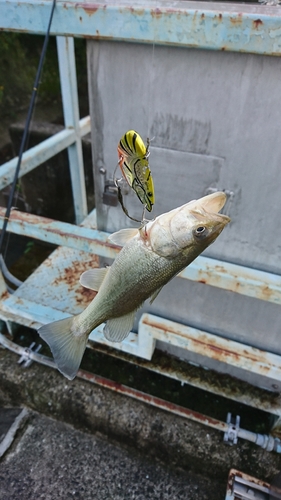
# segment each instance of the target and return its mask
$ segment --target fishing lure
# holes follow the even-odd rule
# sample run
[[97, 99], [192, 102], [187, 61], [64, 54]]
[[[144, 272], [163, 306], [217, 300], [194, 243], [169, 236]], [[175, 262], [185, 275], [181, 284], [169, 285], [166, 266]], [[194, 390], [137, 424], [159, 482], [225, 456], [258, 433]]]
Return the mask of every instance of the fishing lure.
[[133, 130], [129, 130], [124, 134], [119, 143], [117, 149], [119, 158], [118, 163], [121, 169], [123, 176], [132, 189], [133, 189], [141, 202], [148, 211], [151, 212], [155, 201], [153, 178], [149, 167], [148, 158], [150, 153], [149, 150], [149, 138], [147, 141], [147, 147], [138, 133]]

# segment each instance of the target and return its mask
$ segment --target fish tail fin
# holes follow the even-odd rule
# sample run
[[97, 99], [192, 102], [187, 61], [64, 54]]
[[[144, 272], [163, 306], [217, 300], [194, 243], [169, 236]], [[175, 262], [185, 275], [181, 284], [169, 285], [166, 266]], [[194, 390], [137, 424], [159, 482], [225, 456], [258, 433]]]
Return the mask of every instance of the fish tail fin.
[[75, 317], [70, 317], [68, 318], [50, 323], [39, 328], [38, 332], [41, 337], [49, 346], [52, 352], [57, 367], [62, 374], [70, 380], [72, 380], [76, 375], [78, 370], [87, 344], [88, 334], [80, 335], [79, 330], [75, 331], [74, 321]]

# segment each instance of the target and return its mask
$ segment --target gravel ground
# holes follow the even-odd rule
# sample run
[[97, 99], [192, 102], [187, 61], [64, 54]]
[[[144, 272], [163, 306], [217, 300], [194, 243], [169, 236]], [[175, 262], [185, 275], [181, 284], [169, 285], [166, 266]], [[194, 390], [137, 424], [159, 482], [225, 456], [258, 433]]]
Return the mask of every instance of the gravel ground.
[[82, 500], [146, 500], [150, 499], [173, 500], [189, 499], [196, 500], [224, 499], [224, 489], [206, 477], [193, 473], [168, 468], [146, 457], [110, 443], [100, 436], [91, 435], [75, 429], [71, 426], [36, 413], [31, 412], [25, 425], [20, 434], [0, 462], [0, 500], [33, 500], [42, 498], [46, 500], [78, 498]]

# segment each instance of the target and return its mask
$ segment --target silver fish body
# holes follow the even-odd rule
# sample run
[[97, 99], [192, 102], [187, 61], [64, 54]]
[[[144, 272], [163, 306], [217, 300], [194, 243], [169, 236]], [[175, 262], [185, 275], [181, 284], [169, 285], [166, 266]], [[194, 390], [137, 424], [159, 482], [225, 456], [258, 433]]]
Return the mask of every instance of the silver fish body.
[[136, 311], [148, 297], [152, 302], [163, 286], [194, 260], [206, 248], [214, 241], [230, 220], [227, 216], [218, 213], [225, 203], [226, 197], [224, 193], [219, 192], [191, 202], [158, 217], [139, 229], [124, 229], [110, 236], [111, 241], [123, 247], [110, 268], [88, 270], [80, 278], [81, 284], [98, 292], [95, 298], [81, 314], [45, 325], [39, 329], [40, 336], [49, 344], [58, 368], [67, 378], [73, 379], [78, 371], [90, 332], [100, 324], [106, 322], [103, 335], [112, 342], [120, 342], [126, 338], [132, 328]]

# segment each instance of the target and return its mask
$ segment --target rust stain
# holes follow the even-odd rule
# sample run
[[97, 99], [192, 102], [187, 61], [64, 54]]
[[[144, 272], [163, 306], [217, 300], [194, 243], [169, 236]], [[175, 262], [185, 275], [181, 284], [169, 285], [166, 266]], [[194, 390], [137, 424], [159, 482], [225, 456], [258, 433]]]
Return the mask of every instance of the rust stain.
[[76, 296], [76, 299], [77, 303], [82, 304], [88, 304], [93, 300], [97, 293], [97, 292], [94, 291], [81, 286], [81, 289], [78, 290], [80, 296]]
[[253, 24], [253, 28], [257, 30], [258, 30], [261, 25], [263, 25], [263, 23], [261, 19], [257, 19], [255, 20], [254, 20], [252, 24]]
[[234, 470], [231, 470], [228, 477], [227, 488], [231, 493], [232, 491], [234, 480], [234, 475], [235, 477]]
[[238, 13], [237, 16], [233, 17], [230, 17], [230, 20], [231, 24], [235, 25], [243, 23], [242, 22], [242, 14], [240, 13]]
[[222, 266], [218, 265], [216, 265], [214, 269], [216, 271], [214, 272], [221, 273], [227, 274], [227, 270]]
[[162, 17], [163, 13], [162, 12], [159, 8], [156, 8], [151, 10], [151, 15], [152, 17], [157, 19], [161, 17]]
[[258, 485], [265, 488], [270, 489], [270, 487], [269, 483], [251, 476], [245, 473], [242, 473], [242, 472], [232, 468], [229, 474], [229, 479], [231, 475], [232, 482], [234, 482], [236, 476], [237, 477], [243, 479], [256, 485]]
[[270, 300], [271, 296], [272, 298], [273, 291], [274, 290], [272, 290], [267, 286], [262, 286], [260, 290], [261, 296], [264, 300]]
[[127, 9], [134, 15], [138, 15], [137, 16], [143, 17], [145, 13], [145, 9], [138, 9], [131, 6]]
[[60, 276], [54, 279], [52, 284], [55, 286], [59, 286], [61, 283], [65, 283], [69, 292], [75, 292], [75, 299], [78, 304], [86, 306], [92, 301], [95, 296], [97, 292], [86, 288], [81, 285], [79, 281], [81, 274], [85, 271], [89, 269], [98, 267], [98, 257], [94, 256], [91, 260], [85, 261], [73, 261], [70, 267], [65, 267]]
[[[35, 214], [30, 214], [18, 211], [19, 210], [12, 210], [9, 218], [12, 220], [21, 222], [25, 222], [37, 224], [48, 224], [52, 222], [53, 222], [53, 220], [49, 218], [33, 215]], [[4, 218], [5, 216], [5, 209], [1, 207], [0, 212], [0, 217]]]
[[86, 4], [79, 4], [79, 8], [80, 6], [85, 12], [87, 14], [90, 16], [91, 16], [97, 12], [100, 8], [101, 7], [97, 5], [90, 3], [92, 4], [88, 4], [84, 3]]
[[7, 290], [5, 291], [1, 294], [0, 299], [3, 300], [8, 299], [10, 295], [8, 291]]
[[83, 370], [78, 370], [78, 376], [86, 380], [114, 391], [154, 406], [177, 414], [189, 418], [194, 419], [205, 425], [208, 424], [215, 426], [221, 424], [218, 420], [189, 409], [180, 406], [165, 400], [137, 390], [100, 376], [94, 375]]
[[218, 17], [221, 22], [222, 20], [222, 15], [223, 14], [219, 13]]

